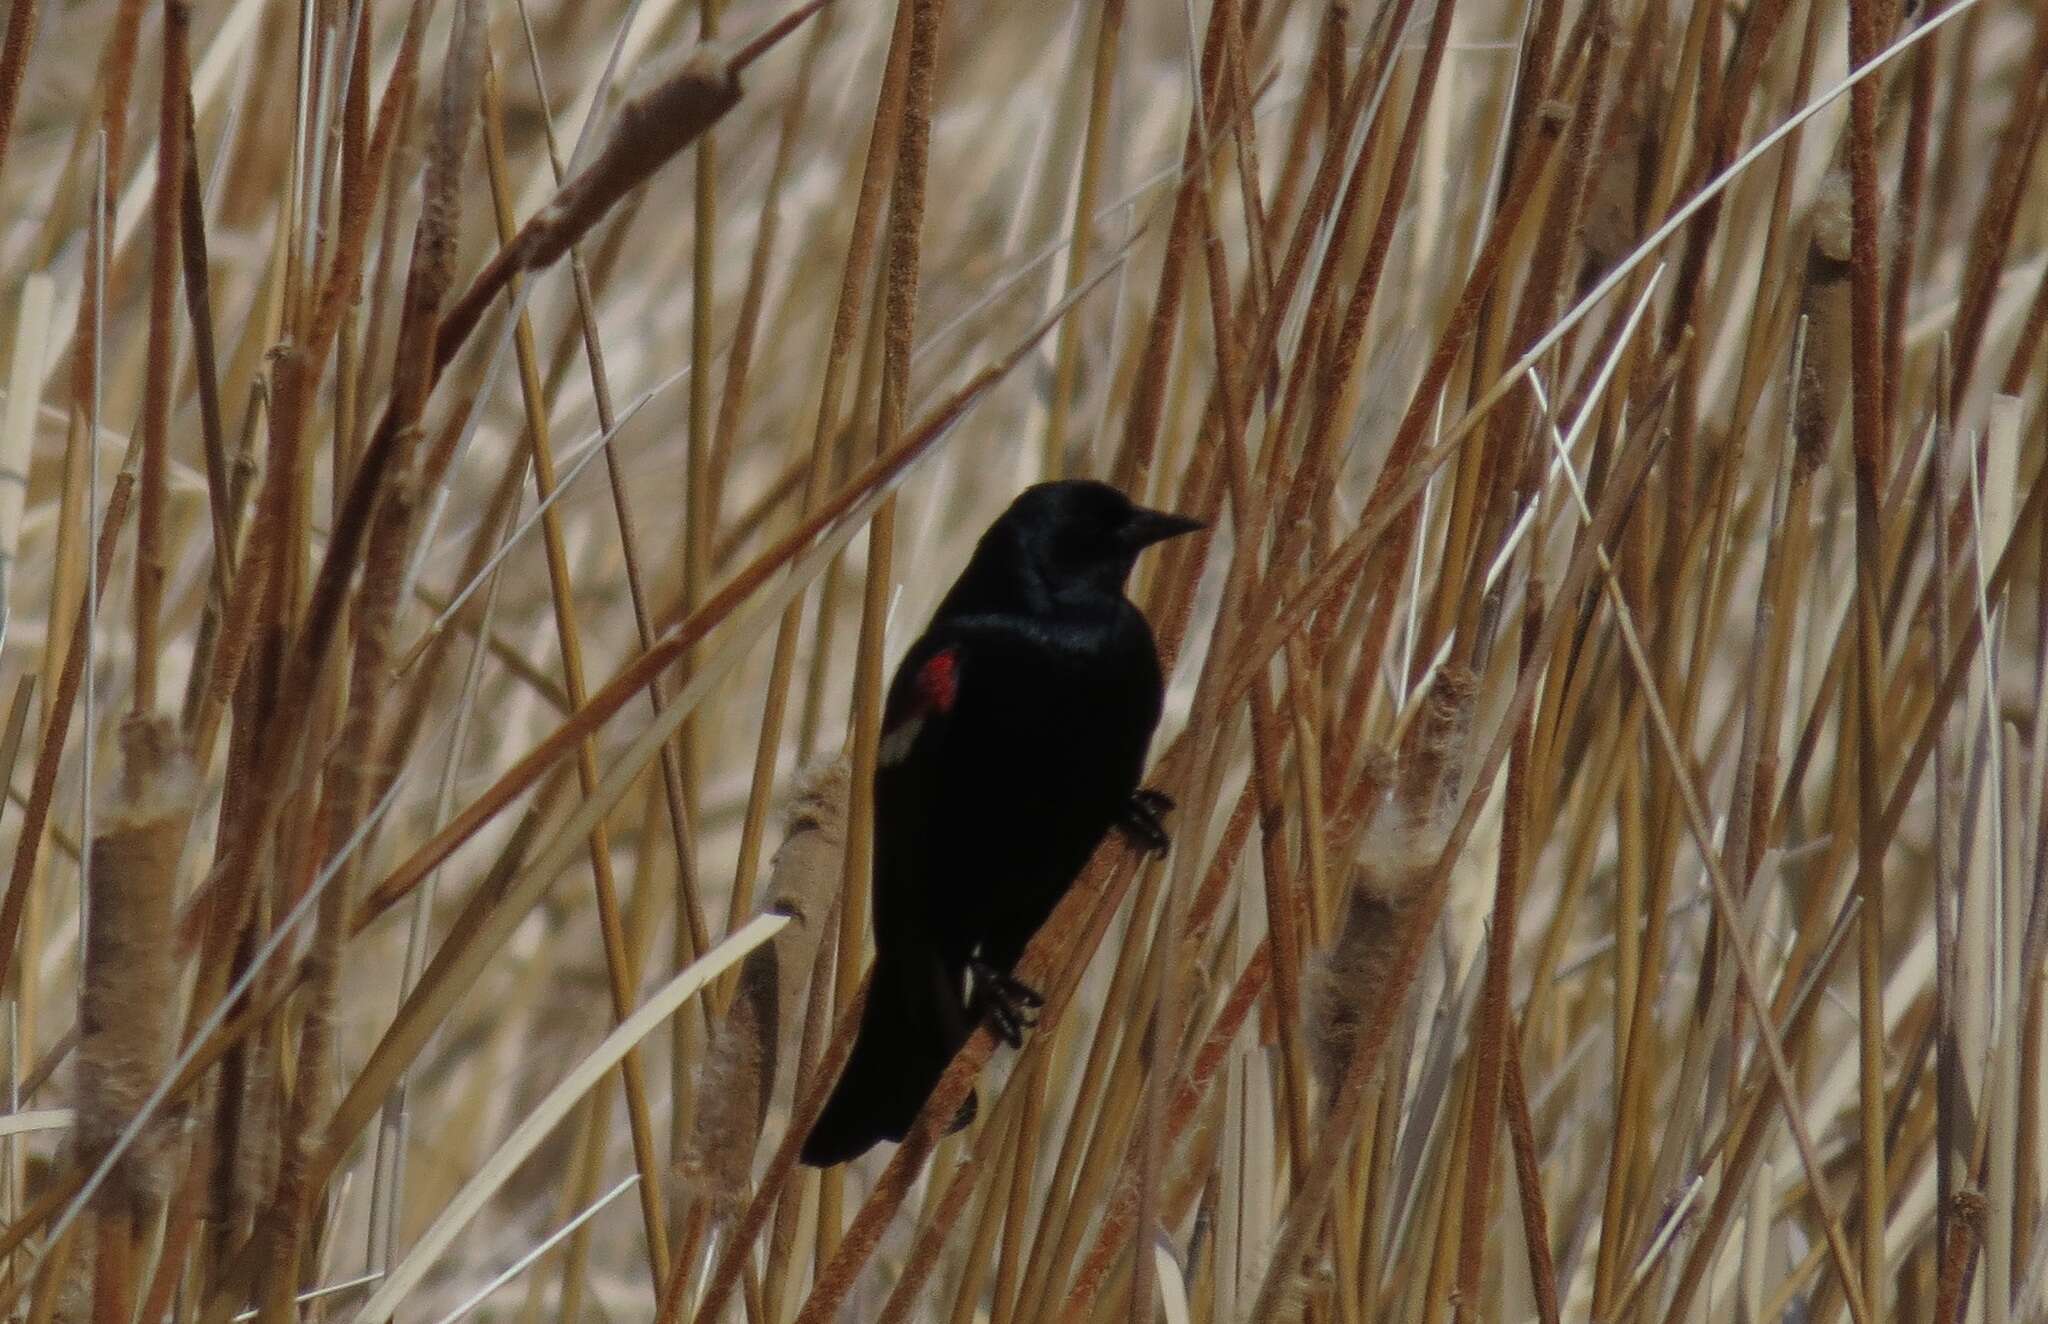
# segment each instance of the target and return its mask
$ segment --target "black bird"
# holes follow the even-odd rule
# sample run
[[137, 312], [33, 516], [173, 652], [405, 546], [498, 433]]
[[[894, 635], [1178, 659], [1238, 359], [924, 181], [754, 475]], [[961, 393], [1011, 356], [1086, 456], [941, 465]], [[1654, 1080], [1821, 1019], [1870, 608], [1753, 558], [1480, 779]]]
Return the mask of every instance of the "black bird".
[[[801, 1149], [804, 1163], [826, 1167], [858, 1156], [881, 1139], [902, 1140], [948, 1063], [982, 1015], [1015, 1047], [1043, 999], [1010, 974], [1020, 955], [1105, 835], [1119, 825], [1150, 850], [1167, 848], [1161, 817], [1172, 804], [1163, 794], [1138, 787], [1145, 756], [1162, 709], [1163, 687], [1153, 635], [1123, 587], [1142, 548], [1204, 527], [1200, 521], [1137, 506], [1111, 485], [1067, 480], [1030, 487], [995, 521], [893, 676], [886, 700], [876, 768], [872, 906], [877, 953], [857, 1039], [843, 1074]], [[972, 1095], [952, 1125], [964, 1126], [975, 1109]]]

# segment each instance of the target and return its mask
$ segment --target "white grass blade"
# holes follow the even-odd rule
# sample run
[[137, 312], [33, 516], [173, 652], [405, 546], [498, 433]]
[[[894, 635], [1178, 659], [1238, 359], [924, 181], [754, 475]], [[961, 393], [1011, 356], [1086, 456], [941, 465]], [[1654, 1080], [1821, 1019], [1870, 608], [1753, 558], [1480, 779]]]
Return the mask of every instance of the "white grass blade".
[[[358, 1277], [312, 1289], [298, 1295], [295, 1299], [298, 1304], [311, 1303], [374, 1283], [382, 1277], [381, 1273], [370, 1273]], [[233, 1324], [245, 1324], [257, 1318], [259, 1311], [251, 1309], [232, 1316]]]
[[9, 620], [13, 563], [17, 551], [27, 490], [29, 458], [37, 422], [36, 404], [46, 355], [55, 286], [48, 274], [38, 272], [25, 280], [20, 302], [4, 412], [0, 412], [0, 645], [4, 645]]
[[1154, 1265], [1160, 1289], [1160, 1305], [1168, 1324], [1191, 1324], [1192, 1316], [1185, 1280], [1171, 1247], [1163, 1237], [1155, 1240], [1152, 1248]]
[[667, 983], [615, 1029], [540, 1102], [451, 1201], [355, 1317], [356, 1324], [384, 1324], [460, 1233], [593, 1086], [643, 1040], [707, 985], [790, 923], [788, 915], [759, 915]]
[[440, 1320], [438, 1324], [454, 1324], [545, 1255], [555, 1246], [633, 1187], [639, 1180], [638, 1173], [632, 1173], [520, 1257]]
[[49, 1108], [15, 1112], [0, 1116], [0, 1138], [34, 1132], [69, 1128], [74, 1122], [74, 1110], [67, 1108]]

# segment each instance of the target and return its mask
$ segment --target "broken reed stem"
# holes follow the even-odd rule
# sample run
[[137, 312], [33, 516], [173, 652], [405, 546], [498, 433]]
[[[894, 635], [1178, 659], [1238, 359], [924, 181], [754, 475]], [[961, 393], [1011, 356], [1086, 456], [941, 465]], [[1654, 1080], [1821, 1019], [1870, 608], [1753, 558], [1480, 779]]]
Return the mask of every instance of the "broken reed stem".
[[192, 336], [193, 356], [208, 493], [208, 511], [214, 535], [213, 584], [201, 630], [187, 696], [195, 694], [211, 644], [206, 622], [217, 628], [234, 562], [239, 508], [231, 473], [220, 400], [220, 387], [211, 298], [204, 201], [201, 195], [194, 109], [188, 85], [184, 99], [181, 128], [184, 181], [179, 191], [180, 213], [179, 238], [187, 316]]

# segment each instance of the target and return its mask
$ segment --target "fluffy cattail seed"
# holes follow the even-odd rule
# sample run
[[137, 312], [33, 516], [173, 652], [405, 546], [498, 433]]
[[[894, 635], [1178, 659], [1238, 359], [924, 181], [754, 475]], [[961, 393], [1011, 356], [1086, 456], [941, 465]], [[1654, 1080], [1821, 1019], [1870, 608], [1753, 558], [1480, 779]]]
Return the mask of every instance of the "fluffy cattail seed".
[[793, 1029], [801, 1016], [801, 995], [837, 894], [845, 847], [850, 772], [843, 756], [802, 779], [787, 817], [784, 838], [771, 862], [763, 909], [794, 919], [774, 939], [747, 955], [740, 968], [736, 995], [714, 1036], [700, 1077], [692, 1136], [679, 1165], [686, 1180], [715, 1205], [726, 1208], [744, 1197], [752, 1162], [775, 1088], [783, 1043], [794, 1041]]
[[[85, 1155], [98, 1156], [114, 1145], [168, 1069], [175, 1035], [176, 973], [173, 928], [176, 876], [194, 800], [194, 780], [169, 723], [148, 719], [131, 723], [124, 732], [124, 771], [119, 788], [90, 845], [88, 897], [80, 1010], [76, 1141]], [[103, 1184], [99, 1197], [105, 1210], [142, 1214], [168, 1193], [166, 1161], [175, 1130], [171, 1119], [160, 1113], [151, 1119]]]
[[1336, 938], [1308, 965], [1304, 994], [1307, 1044], [1315, 1076], [1327, 1095], [1349, 1066], [1364, 1019], [1392, 995], [1404, 915], [1446, 881], [1437, 864], [1458, 815], [1467, 770], [1468, 732], [1478, 683], [1468, 670], [1456, 669], [1443, 672], [1410, 733], [1398, 773], [1367, 829], [1350, 876]]

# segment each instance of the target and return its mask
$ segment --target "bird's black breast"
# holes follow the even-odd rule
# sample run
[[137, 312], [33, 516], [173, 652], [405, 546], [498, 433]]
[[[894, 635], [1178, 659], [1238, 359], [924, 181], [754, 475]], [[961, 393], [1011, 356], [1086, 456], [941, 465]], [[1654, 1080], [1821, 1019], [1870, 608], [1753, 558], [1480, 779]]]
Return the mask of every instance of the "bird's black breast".
[[[939, 620], [909, 652], [892, 685], [877, 783], [875, 914], [879, 946], [931, 943], [956, 967], [976, 953], [1002, 969], [1011, 965], [1122, 811], [1136, 785], [1163, 700], [1155, 644], [1141, 613], [1120, 597], [1110, 608], [1060, 619], [989, 616]], [[942, 672], [950, 693], [932, 683]]]

